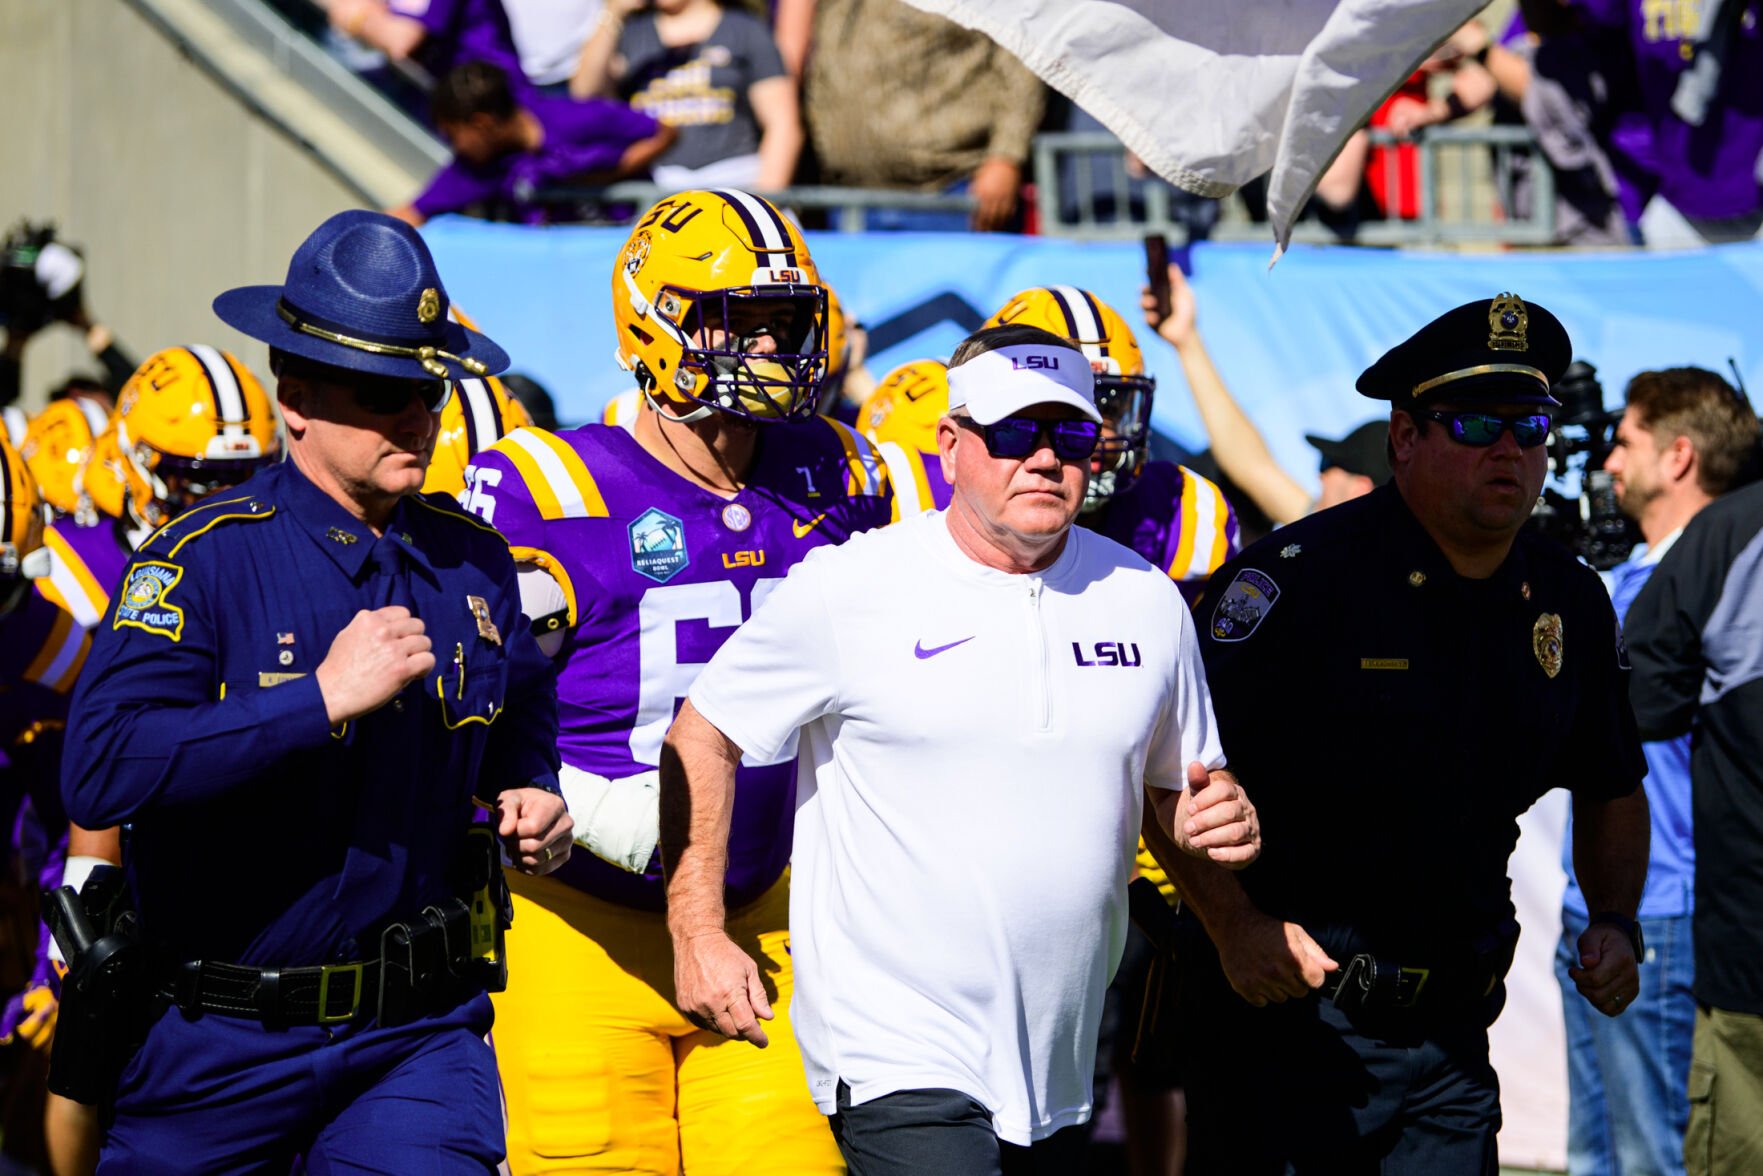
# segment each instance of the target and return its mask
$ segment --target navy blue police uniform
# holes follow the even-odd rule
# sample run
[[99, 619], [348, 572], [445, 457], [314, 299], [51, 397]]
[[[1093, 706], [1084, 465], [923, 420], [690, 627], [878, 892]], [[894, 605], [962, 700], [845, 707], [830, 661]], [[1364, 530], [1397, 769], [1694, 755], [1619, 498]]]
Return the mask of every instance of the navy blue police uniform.
[[[1520, 815], [1553, 786], [1599, 800], [1629, 795], [1644, 776], [1615, 615], [1597, 577], [1551, 541], [1523, 530], [1502, 565], [1486, 580], [1459, 576], [1393, 484], [1279, 530], [1222, 567], [1197, 612], [1209, 686], [1230, 764], [1258, 805], [1265, 850], [1237, 879], [1261, 913], [1301, 925], [1340, 966], [1317, 994], [1256, 1009], [1233, 992], [1198, 921], [1184, 919], [1181, 951], [1192, 1172], [1496, 1172], [1500, 1102], [1485, 1032], [1504, 1004], [1503, 982], [1518, 934], [1507, 871]], [[1568, 363], [1567, 335], [1544, 309], [1519, 305], [1502, 348], [1500, 327], [1510, 303], [1461, 307], [1428, 327], [1361, 377], [1361, 391], [1409, 405], [1552, 402], [1545, 389]]]
[[[502, 1157], [502, 1132], [483, 966], [493, 947], [480, 902], [468, 927], [454, 919], [418, 953], [407, 941], [425, 911], [457, 912], [483, 878], [473, 815], [506, 788], [556, 788], [556, 703], [549, 668], [521, 616], [514, 565], [502, 537], [440, 495], [401, 498], [379, 536], [287, 461], [184, 514], [151, 537], [131, 561], [107, 622], [100, 626], [73, 702], [62, 786], [72, 819], [86, 826], [130, 825], [127, 867], [152, 994], [143, 1044], [122, 1069], [107, 1120], [100, 1169], [135, 1172], [287, 1171], [298, 1154], [309, 1171], [485, 1172]], [[314, 672], [356, 612], [396, 604], [423, 620], [436, 666], [371, 714], [333, 727]], [[424, 249], [415, 276], [428, 296], [440, 288]], [[409, 973], [390, 967], [402, 946]]]

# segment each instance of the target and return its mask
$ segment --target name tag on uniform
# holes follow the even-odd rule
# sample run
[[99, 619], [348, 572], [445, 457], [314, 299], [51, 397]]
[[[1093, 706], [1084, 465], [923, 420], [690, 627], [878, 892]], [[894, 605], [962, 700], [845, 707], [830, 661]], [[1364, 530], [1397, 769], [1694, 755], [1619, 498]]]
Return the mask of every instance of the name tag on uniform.
[[487, 601], [482, 597], [468, 594], [468, 607], [476, 622], [478, 635], [496, 645], [502, 644], [498, 628], [493, 621]]
[[1360, 668], [1364, 670], [1409, 670], [1409, 660], [1404, 658], [1360, 658]]
[[276, 686], [306, 676], [305, 672], [259, 672], [258, 679], [260, 688]]

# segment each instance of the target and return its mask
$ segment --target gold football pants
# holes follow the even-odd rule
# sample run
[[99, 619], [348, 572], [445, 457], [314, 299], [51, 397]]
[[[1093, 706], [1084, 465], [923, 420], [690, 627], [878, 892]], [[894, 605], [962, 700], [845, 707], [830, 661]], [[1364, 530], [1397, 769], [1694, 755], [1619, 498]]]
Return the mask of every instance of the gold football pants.
[[496, 1020], [493, 1035], [508, 1113], [508, 1162], [512, 1176], [555, 1176], [566, 1173], [638, 1173], [650, 1176], [812, 1176], [845, 1172], [829, 1127], [810, 1097], [788, 1012], [793, 983], [788, 947], [788, 873], [758, 900], [729, 914], [728, 933], [758, 963], [777, 1017], [763, 1024], [771, 1043], [765, 1050], [696, 1029], [674, 1006], [673, 954], [664, 916], [607, 903], [551, 879], [510, 873], [516, 919], [507, 937], [510, 987], [494, 997]]

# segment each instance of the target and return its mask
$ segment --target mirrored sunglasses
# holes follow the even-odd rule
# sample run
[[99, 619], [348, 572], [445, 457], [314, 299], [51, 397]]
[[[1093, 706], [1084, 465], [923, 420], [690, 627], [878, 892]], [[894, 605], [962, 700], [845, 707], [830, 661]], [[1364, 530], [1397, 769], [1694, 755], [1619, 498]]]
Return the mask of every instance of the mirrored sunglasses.
[[1546, 412], [1513, 416], [1486, 413], [1430, 411], [1424, 414], [1426, 418], [1446, 424], [1453, 441], [1473, 447], [1488, 447], [1494, 445], [1506, 430], [1510, 429], [1518, 445], [1523, 448], [1533, 448], [1542, 444], [1550, 432], [1552, 419]]

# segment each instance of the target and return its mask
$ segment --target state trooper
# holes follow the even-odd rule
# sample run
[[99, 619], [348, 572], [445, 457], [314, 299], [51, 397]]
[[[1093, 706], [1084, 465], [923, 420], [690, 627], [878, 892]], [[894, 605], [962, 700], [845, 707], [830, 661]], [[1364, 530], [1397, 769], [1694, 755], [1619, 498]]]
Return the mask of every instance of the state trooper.
[[486, 989], [502, 979], [497, 848], [524, 871], [546, 873], [568, 856], [572, 826], [556, 784], [556, 702], [548, 668], [521, 616], [513, 564], [503, 539], [443, 496], [418, 494], [450, 379], [496, 373], [508, 358], [491, 340], [449, 321], [447, 296], [426, 246], [412, 229], [381, 214], [353, 210], [328, 219], [295, 251], [285, 284], [229, 290], [213, 304], [221, 319], [270, 345], [289, 458], [178, 517], [137, 551], [95, 640], [72, 705], [62, 784], [70, 815], [85, 826], [131, 825], [126, 868], [138, 918], [134, 990], [111, 1002], [124, 1013], [109, 1034], [140, 1041], [110, 1080], [100, 1169], [136, 1171], [287, 1171], [298, 1154], [310, 1171], [487, 1172], [504, 1151]]
[[1378, 360], [1357, 381], [1361, 394], [1389, 402], [1391, 484], [1281, 529], [1217, 571], [1198, 613], [1202, 650], [1224, 747], [1262, 813], [1265, 853], [1239, 875], [1171, 854], [1189, 915], [1181, 950], [1192, 1173], [1496, 1172], [1500, 1092], [1488, 1059], [1487, 1028], [1499, 1013], [1518, 931], [1507, 872], [1520, 815], [1551, 786], [1573, 792], [1575, 855], [1592, 912], [1574, 978], [1583, 997], [1605, 1015], [1617, 1015], [1636, 994], [1642, 946], [1633, 920], [1644, 877], [1649, 826], [1643, 763], [1626, 693], [1627, 662], [1608, 597], [1594, 574], [1524, 525], [1542, 486], [1555, 383], [1572, 357], [1567, 332], [1546, 309], [1507, 293], [1450, 310]]

